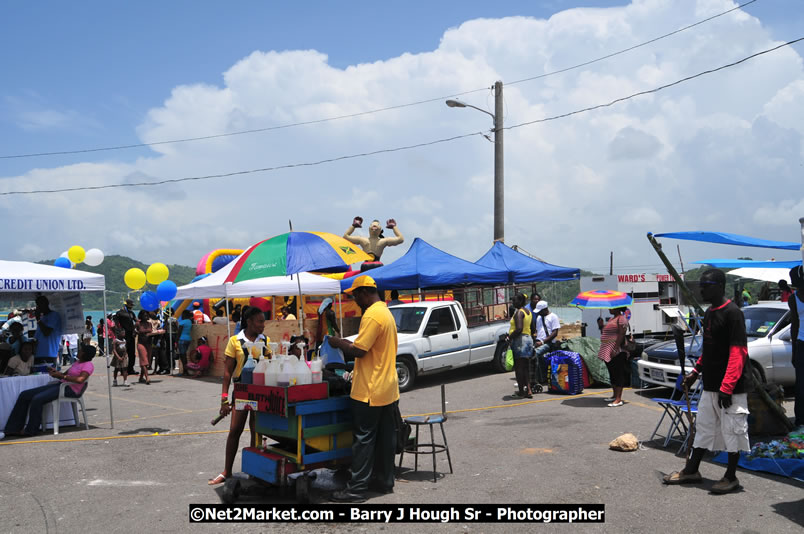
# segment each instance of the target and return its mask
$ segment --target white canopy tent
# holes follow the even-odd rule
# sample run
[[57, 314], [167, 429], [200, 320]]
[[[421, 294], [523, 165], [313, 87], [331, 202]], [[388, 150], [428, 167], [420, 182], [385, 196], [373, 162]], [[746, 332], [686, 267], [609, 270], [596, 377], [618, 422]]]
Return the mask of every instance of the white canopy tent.
[[209, 298], [238, 298], [256, 296], [287, 296], [296, 295], [300, 293], [306, 295], [327, 295], [340, 293], [340, 281], [308, 273], [300, 273], [296, 275], [268, 277], [235, 283], [224, 282], [230, 270], [228, 266], [198, 281], [179, 287], [175, 299], [179, 300]]
[[790, 284], [789, 268], [759, 268], [745, 267], [729, 271], [728, 274], [749, 279], [765, 281], [775, 283], [781, 280], [784, 280]]
[[[105, 277], [99, 274], [64, 268], [27, 262], [0, 260], [0, 296], [28, 294], [33, 297], [38, 294], [46, 295], [56, 293], [78, 293], [92, 291], [103, 291], [104, 313], [106, 318], [106, 298]], [[106, 358], [111, 428], [114, 428], [114, 421], [112, 403], [109, 351], [107, 349]], [[107, 337], [106, 346], [110, 346]]]

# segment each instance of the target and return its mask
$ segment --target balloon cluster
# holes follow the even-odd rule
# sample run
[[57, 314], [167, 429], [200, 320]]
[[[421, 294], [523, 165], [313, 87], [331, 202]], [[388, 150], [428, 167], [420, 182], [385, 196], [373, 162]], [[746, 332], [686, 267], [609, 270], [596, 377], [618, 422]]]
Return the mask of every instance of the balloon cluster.
[[58, 267], [69, 268], [73, 268], [76, 264], [84, 263], [89, 266], [99, 266], [104, 260], [104, 253], [100, 250], [96, 248], [86, 250], [82, 247], [78, 245], [74, 245], [64, 252], [55, 260], [54, 265]]
[[155, 291], [145, 290], [140, 297], [140, 304], [142, 308], [147, 311], [153, 311], [157, 309], [161, 302], [166, 302], [172, 300], [175, 296], [177, 292], [177, 288], [176, 284], [168, 279], [169, 275], [169, 269], [165, 264], [157, 262], [149, 266], [145, 272], [141, 269], [137, 268], [132, 268], [127, 271], [124, 276], [125, 283], [131, 290], [137, 290], [144, 287], [146, 283], [157, 286]]

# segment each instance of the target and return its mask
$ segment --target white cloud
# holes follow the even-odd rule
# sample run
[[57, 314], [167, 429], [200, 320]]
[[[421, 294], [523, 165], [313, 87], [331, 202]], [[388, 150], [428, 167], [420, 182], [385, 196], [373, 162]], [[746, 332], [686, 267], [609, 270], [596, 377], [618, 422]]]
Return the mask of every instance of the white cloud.
[[[787, 240], [782, 224], [797, 225], [803, 141], [804, 81], [801, 57], [789, 47], [718, 73], [593, 112], [505, 131], [506, 240], [554, 263], [587, 267], [607, 263], [609, 249], [637, 264], [657, 262], [643, 237], [647, 231], [708, 229]], [[24, 244], [32, 242], [52, 258], [76, 242], [150, 261], [191, 264], [212, 248], [240, 248], [286, 230], [289, 218], [297, 229], [342, 233], [355, 215], [383, 220], [394, 216], [408, 243], [385, 254], [386, 262], [400, 255], [416, 235], [456, 255], [475, 260], [492, 244], [493, 145], [480, 136], [454, 142], [326, 164], [148, 188], [126, 188], [53, 195], [0, 197], [0, 210], [37, 215], [26, 221], [26, 236], [10, 236], [6, 248], [21, 257], [37, 252]], [[165, 104], [149, 111], [137, 134], [146, 142], [260, 128], [353, 113], [491, 85], [495, 79], [511, 81], [559, 69], [648, 39], [736, 5], [731, 1], [697, 0], [695, 9], [674, 0], [637, 0], [623, 8], [566, 10], [544, 21], [525, 17], [468, 21], [445, 32], [437, 49], [339, 69], [328, 65], [326, 50], [255, 51], [224, 72], [222, 86], [194, 83], [165, 89]], [[452, 109], [435, 102], [352, 118], [255, 134], [156, 146], [152, 155], [127, 164], [108, 161], [37, 170], [0, 180], [0, 192], [198, 176], [322, 160], [492, 129], [490, 117], [471, 109]], [[718, 66], [774, 45], [769, 29], [748, 13], [736, 12], [657, 43], [577, 70], [530, 82], [505, 85], [505, 123], [509, 126], [601, 103]], [[487, 91], [461, 97], [481, 109], [493, 110], [493, 96]], [[65, 118], [38, 116], [39, 124], [59, 125]]]
[[796, 221], [800, 218], [804, 217], [804, 196], [799, 199], [787, 199], [775, 204], [763, 204], [754, 211], [753, 219], [756, 223], [769, 226], [791, 226], [791, 221]]

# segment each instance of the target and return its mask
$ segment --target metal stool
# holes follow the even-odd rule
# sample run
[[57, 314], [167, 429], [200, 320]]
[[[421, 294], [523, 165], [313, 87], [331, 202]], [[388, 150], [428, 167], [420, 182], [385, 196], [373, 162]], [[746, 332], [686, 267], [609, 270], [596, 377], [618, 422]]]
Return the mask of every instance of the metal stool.
[[[400, 470], [405, 453], [415, 454], [414, 472], [418, 472], [418, 455], [423, 454], [433, 455], [433, 479], [436, 483], [436, 454], [446, 452], [449, 464], [451, 475], [453, 471], [449, 449], [443, 426], [447, 419], [445, 395], [445, 385], [441, 384], [441, 399], [442, 411], [440, 415], [430, 416], [414, 416], [403, 419], [407, 423], [416, 427], [416, 436], [414, 445], [406, 445], [400, 456], [399, 465]], [[419, 429], [421, 425], [429, 425], [431, 436], [431, 443], [419, 443]], [[443, 439], [443, 445], [435, 443], [433, 427], [434, 424], [439, 424]], [[423, 448], [428, 450], [418, 450]]]

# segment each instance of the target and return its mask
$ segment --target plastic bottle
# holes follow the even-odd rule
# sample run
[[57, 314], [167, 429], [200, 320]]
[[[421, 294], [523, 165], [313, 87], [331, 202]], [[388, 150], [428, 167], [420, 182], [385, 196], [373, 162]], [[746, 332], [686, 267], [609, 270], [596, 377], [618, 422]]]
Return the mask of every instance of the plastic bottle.
[[319, 356], [315, 355], [312, 360], [310, 365], [311, 375], [311, 383], [315, 384], [322, 382], [322, 362]]
[[265, 374], [265, 385], [270, 386], [278, 386], [279, 362], [279, 356], [275, 355], [268, 363], [267, 368]]
[[300, 385], [312, 384], [312, 373], [310, 368], [307, 363], [305, 358], [302, 358], [297, 365], [297, 373], [298, 377], [297, 382]]
[[289, 361], [282, 359], [279, 363], [279, 370], [277, 378], [277, 386], [282, 387], [288, 387], [290, 384]]
[[281, 350], [280, 354], [284, 355], [288, 355], [289, 353], [290, 342], [288, 341], [282, 341], [281, 346]]
[[255, 367], [253, 371], [253, 385], [266, 385], [266, 371], [270, 362], [265, 358], [261, 358]]
[[241, 373], [241, 383], [246, 384], [253, 384], [253, 372], [256, 365], [255, 361], [249, 352], [248, 357], [246, 361], [243, 366]]

